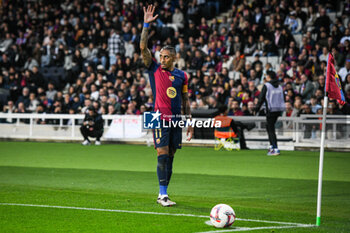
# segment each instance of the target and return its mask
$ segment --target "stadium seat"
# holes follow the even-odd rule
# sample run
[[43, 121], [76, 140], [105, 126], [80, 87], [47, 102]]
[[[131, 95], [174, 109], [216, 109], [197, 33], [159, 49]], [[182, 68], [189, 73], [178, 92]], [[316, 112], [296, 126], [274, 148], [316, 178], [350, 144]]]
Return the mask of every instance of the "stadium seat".
[[223, 127], [219, 128], [215, 128], [214, 133], [215, 141], [214, 150], [219, 150], [223, 148], [229, 151], [232, 151], [233, 149], [240, 150], [239, 141], [239, 139], [237, 135], [232, 129], [229, 125], [232, 119], [226, 116], [219, 116], [215, 117], [216, 122], [217, 121], [221, 121]]
[[264, 68], [267, 62], [268, 62], [268, 58], [266, 56], [262, 56], [262, 58], [261, 56], [259, 60], [262, 62]]
[[229, 71], [228, 75], [229, 79], [234, 79], [235, 75], [235, 71]]
[[233, 78], [235, 81], [240, 80], [241, 76], [240, 77], [241, 73], [242, 72], [234, 71], [233, 72]]
[[253, 56], [247, 56], [246, 58], [246, 62], [254, 63], [253, 62], [255, 61], [255, 57]]
[[303, 35], [301, 34], [294, 34], [293, 36], [298, 47], [300, 47], [302, 43], [302, 39]]
[[279, 57], [277, 56], [270, 56], [272, 57], [267, 57], [267, 62], [271, 64], [273, 68], [274, 67], [279, 63], [278, 62]]
[[60, 67], [43, 67], [45, 68], [41, 68], [40, 71], [47, 82], [52, 82], [55, 86], [55, 87], [59, 89], [62, 88], [62, 83], [64, 83], [65, 79], [65, 72], [64, 68]]
[[329, 17], [332, 23], [334, 23], [336, 21], [337, 13], [335, 12], [328, 12], [327, 14]]

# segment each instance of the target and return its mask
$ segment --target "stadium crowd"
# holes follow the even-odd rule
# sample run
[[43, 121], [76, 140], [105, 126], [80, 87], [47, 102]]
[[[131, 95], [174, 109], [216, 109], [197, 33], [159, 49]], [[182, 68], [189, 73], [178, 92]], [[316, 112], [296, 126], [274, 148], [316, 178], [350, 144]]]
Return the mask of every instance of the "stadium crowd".
[[[285, 116], [297, 116], [301, 114], [321, 114], [325, 81], [324, 71], [329, 51], [334, 54], [337, 68], [348, 104], [341, 106], [335, 101], [330, 101], [328, 114], [350, 114], [350, 2], [345, 0], [342, 12], [332, 20], [327, 14], [338, 10], [338, 1], [239, 0], [227, 1], [195, 0], [174, 0], [162, 1], [151, 1], [156, 7], [157, 21], [150, 26], [149, 44], [155, 59], [159, 60], [160, 49], [165, 45], [175, 46], [176, 52], [176, 67], [187, 71], [189, 75], [189, 92], [192, 109], [211, 109], [226, 105], [231, 116], [251, 116], [267, 71], [275, 71], [284, 88], [286, 104]], [[143, 23], [143, 7], [146, 1], [129, 0], [119, 1], [114, 0], [14, 1], [3, 0], [0, 17], [0, 91], [0, 111], [18, 113], [54, 113], [85, 114], [89, 106], [93, 105], [101, 114], [138, 114], [151, 109], [153, 100], [146, 70], [140, 57], [139, 41]], [[57, 67], [63, 72], [61, 76], [56, 76], [43, 70]], [[279, 57], [278, 61], [268, 62], [270, 57]], [[218, 17], [221, 12], [228, 12], [222, 17]], [[262, 63], [263, 58], [268, 60]]]

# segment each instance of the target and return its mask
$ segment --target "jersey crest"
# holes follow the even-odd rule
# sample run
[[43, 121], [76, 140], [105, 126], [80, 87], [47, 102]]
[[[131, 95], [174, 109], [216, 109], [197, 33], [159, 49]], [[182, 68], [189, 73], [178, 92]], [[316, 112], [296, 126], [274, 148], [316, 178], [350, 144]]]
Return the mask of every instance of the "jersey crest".
[[172, 99], [176, 97], [177, 93], [176, 89], [173, 87], [168, 87], [166, 92], [168, 97]]

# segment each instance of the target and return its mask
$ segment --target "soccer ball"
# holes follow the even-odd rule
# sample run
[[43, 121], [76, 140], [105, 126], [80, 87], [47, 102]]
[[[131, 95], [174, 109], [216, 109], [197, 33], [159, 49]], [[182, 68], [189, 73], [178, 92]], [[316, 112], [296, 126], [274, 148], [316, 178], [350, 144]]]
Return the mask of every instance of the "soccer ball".
[[234, 211], [229, 205], [223, 204], [218, 204], [212, 208], [210, 215], [210, 220], [213, 226], [217, 228], [222, 228], [231, 226], [234, 222], [236, 218], [235, 212]]

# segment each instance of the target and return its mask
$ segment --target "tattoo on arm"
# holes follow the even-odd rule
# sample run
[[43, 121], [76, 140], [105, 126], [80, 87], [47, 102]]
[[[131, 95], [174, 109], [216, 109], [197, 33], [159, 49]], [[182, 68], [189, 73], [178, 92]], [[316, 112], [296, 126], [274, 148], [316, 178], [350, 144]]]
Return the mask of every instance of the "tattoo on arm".
[[148, 41], [148, 28], [146, 28], [144, 27], [141, 34], [140, 45], [141, 53], [143, 61], [146, 67], [149, 67], [152, 61], [152, 55], [148, 48], [147, 49]]
[[182, 96], [183, 102], [183, 112], [186, 117], [186, 118], [191, 120], [192, 119], [190, 105], [188, 94], [187, 91], [185, 94], [184, 92]]

